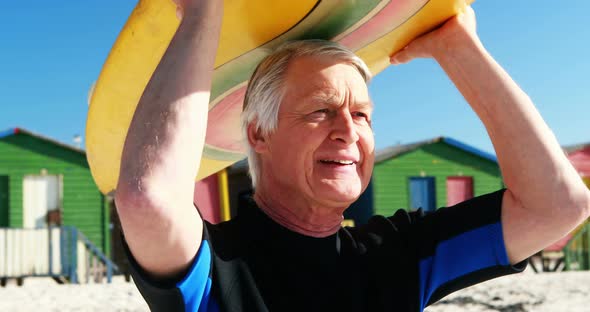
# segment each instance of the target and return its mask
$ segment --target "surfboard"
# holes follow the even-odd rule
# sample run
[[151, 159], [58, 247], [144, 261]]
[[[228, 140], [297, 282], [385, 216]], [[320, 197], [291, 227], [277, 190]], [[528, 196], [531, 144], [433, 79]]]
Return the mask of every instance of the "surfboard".
[[[336, 41], [351, 49], [366, 62], [374, 75], [389, 66], [389, 56], [405, 46], [414, 38], [432, 29], [464, 9], [472, 0], [235, 0], [226, 0], [219, 46], [215, 64], [205, 145], [197, 180], [210, 175], [245, 157], [240, 128], [240, 114], [247, 81], [260, 60], [281, 43], [291, 40], [317, 38]], [[101, 192], [107, 194], [115, 189], [118, 179], [120, 160], [126, 135], [137, 104], [151, 76], [164, 53], [178, 26], [174, 3], [170, 0], [140, 0], [128, 19], [112, 48], [92, 91], [86, 127], [86, 145], [87, 157], [93, 177]]]

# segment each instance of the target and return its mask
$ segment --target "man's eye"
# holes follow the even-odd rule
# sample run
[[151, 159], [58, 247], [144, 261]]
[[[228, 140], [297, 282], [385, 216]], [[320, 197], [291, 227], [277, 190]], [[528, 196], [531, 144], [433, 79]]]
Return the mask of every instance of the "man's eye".
[[330, 110], [328, 109], [320, 109], [311, 113], [310, 116], [315, 118], [322, 117], [326, 117], [330, 112]]
[[318, 109], [308, 114], [306, 117], [309, 120], [315, 122], [327, 119], [329, 117], [330, 111], [329, 109]]
[[362, 112], [354, 112], [352, 115], [355, 117], [363, 118], [368, 119], [368, 115]]

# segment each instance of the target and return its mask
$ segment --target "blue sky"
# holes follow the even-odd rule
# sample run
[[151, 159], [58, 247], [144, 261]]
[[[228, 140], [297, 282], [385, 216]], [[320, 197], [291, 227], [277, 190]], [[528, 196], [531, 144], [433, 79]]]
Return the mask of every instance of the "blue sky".
[[[18, 126], [71, 144], [74, 134], [84, 135], [88, 90], [96, 79], [114, 41], [136, 3], [130, 0], [54, 1], [4, 1], [0, 10], [0, 115], [0, 130]], [[486, 47], [531, 97], [562, 145], [590, 142], [590, 77], [590, 26], [585, 22], [590, 3], [582, 0], [575, 0], [560, 3], [545, 1], [478, 0], [473, 6], [478, 18], [478, 31]], [[376, 77], [370, 86], [370, 91], [376, 106], [374, 120], [377, 148], [442, 136], [449, 136], [486, 151], [493, 152], [491, 144], [481, 123], [436, 63], [431, 60], [418, 60], [409, 64], [389, 68]]]

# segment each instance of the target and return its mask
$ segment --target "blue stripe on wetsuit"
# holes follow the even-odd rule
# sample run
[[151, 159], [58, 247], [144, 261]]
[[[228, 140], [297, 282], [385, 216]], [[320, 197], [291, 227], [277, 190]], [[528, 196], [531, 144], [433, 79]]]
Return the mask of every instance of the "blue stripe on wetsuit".
[[196, 258], [184, 279], [179, 282], [176, 286], [180, 291], [184, 300], [185, 310], [190, 312], [197, 311], [201, 312], [210, 311], [218, 311], [218, 307], [211, 296], [211, 286], [212, 282], [209, 275], [211, 266], [211, 251], [207, 240], [203, 240], [200, 247]]
[[504, 266], [509, 265], [504, 243], [502, 231], [502, 227], [500, 223], [496, 223], [481, 227], [454, 237], [448, 240], [440, 242], [437, 246], [433, 256], [421, 260], [419, 266], [420, 271], [421, 311], [429, 301], [431, 296], [441, 285], [476, 271], [487, 268], [500, 265]]

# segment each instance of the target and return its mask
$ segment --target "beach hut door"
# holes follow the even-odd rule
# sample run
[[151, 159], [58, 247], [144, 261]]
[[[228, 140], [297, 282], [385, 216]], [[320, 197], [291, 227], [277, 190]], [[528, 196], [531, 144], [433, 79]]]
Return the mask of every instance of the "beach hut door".
[[47, 227], [47, 212], [61, 208], [61, 188], [59, 176], [55, 175], [29, 175], [24, 177], [23, 186], [23, 228], [36, 228]]
[[451, 206], [472, 198], [473, 196], [473, 178], [469, 176], [451, 176], [447, 178], [447, 206]]
[[411, 177], [409, 180], [410, 202], [410, 209], [416, 209], [421, 208], [425, 211], [434, 211], [436, 202], [435, 197], [435, 184], [434, 177]]

